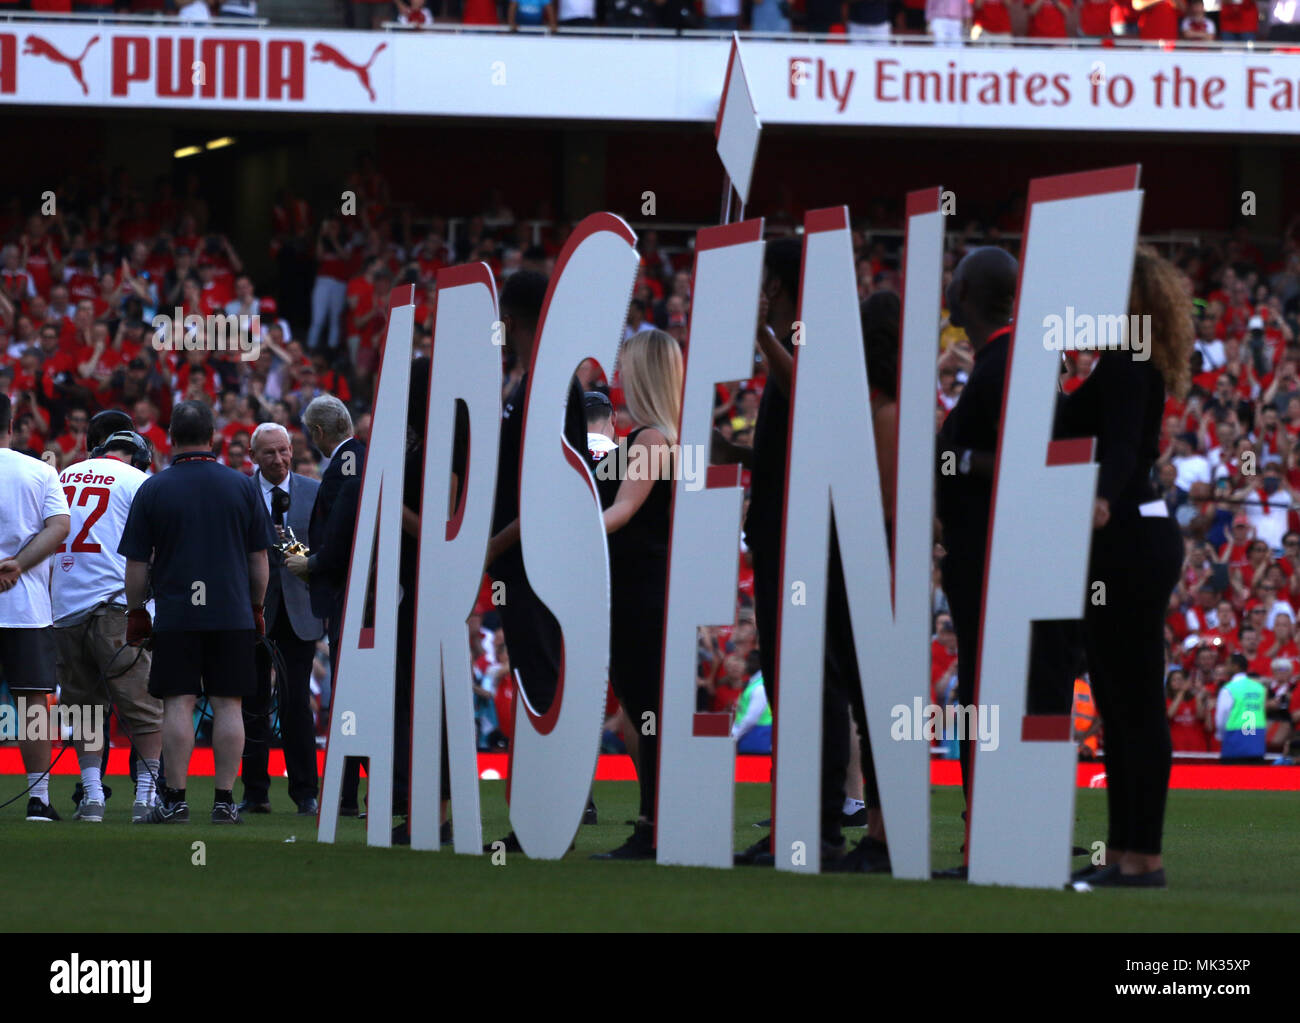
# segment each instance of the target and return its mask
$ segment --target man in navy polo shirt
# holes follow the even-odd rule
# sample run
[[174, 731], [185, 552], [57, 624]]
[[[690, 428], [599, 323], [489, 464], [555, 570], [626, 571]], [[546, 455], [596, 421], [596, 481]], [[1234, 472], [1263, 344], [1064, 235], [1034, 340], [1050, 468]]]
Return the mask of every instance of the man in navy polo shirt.
[[[148, 821], [152, 823], [189, 822], [185, 783], [194, 742], [193, 713], [198, 694], [206, 693], [214, 715], [215, 794], [211, 822], [240, 824], [232, 790], [245, 741], [241, 702], [256, 691], [255, 638], [264, 634], [263, 601], [269, 575], [267, 549], [275, 540], [255, 481], [220, 464], [213, 455], [214, 414], [204, 401], [185, 401], [174, 408], [171, 421], [172, 466], [142, 483], [135, 496], [118, 550], [126, 558], [125, 593], [128, 607], [127, 644], [151, 642], [153, 653], [148, 692], [164, 702], [163, 743], [165, 774], [162, 797]], [[156, 631], [144, 606], [152, 585], [157, 617]]]

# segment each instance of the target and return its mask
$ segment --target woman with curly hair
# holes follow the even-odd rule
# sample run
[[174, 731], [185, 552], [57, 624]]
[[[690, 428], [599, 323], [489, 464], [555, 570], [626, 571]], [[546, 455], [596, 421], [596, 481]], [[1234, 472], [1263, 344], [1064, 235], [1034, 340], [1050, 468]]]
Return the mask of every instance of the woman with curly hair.
[[1137, 249], [1130, 296], [1130, 322], [1142, 324], [1142, 343], [1103, 352], [1089, 379], [1062, 401], [1057, 436], [1096, 436], [1099, 467], [1089, 579], [1091, 587], [1104, 583], [1104, 601], [1086, 601], [1085, 639], [1092, 690], [1104, 725], [1109, 827], [1105, 865], [1079, 874], [1092, 886], [1166, 887], [1161, 844], [1171, 760], [1171, 738], [1164, 696], [1163, 619], [1184, 558], [1180, 530], [1153, 485], [1152, 470], [1158, 456], [1162, 413], [1167, 392], [1180, 397], [1187, 391], [1194, 337], [1190, 302], [1178, 269], [1147, 247]]

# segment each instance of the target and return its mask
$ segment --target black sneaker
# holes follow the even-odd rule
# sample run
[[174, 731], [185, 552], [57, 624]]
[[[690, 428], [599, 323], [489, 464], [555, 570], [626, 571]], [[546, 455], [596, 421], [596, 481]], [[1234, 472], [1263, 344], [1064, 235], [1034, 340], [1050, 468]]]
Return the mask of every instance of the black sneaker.
[[891, 868], [888, 848], [886, 844], [872, 837], [865, 837], [838, 861], [828, 868], [828, 872], [871, 873], [890, 873]]
[[1091, 882], [1093, 877], [1099, 875], [1108, 870], [1117, 870], [1117, 865], [1091, 865], [1072, 871], [1071, 878], [1071, 883], [1083, 881]]
[[47, 822], [61, 821], [61, 817], [57, 813], [52, 806], [36, 797], [31, 797], [28, 802], [26, 812], [26, 821]]
[[188, 804], [185, 800], [170, 804], [160, 802], [155, 804], [146, 822], [156, 824], [179, 823], [188, 823], [190, 818]]
[[232, 824], [237, 825], [243, 823], [237, 806], [232, 802], [214, 802], [211, 814], [211, 823], [216, 824]]
[[758, 822], [755, 822], [752, 826], [759, 829], [770, 829], [772, 826], [772, 818], [768, 818]]
[[656, 855], [654, 843], [654, 825], [648, 822], [638, 821], [631, 835], [624, 844], [608, 852], [592, 854], [591, 859], [596, 860], [653, 860]]
[[931, 878], [938, 880], [945, 880], [968, 881], [968, 867], [964, 865], [955, 867], [932, 871]]
[[[500, 840], [504, 845], [504, 851], [509, 853], [522, 851], [522, 847], [515, 833], [512, 830], [504, 839]], [[493, 847], [497, 844], [494, 842], [489, 842], [484, 845], [483, 850], [486, 853], [492, 853], [498, 851]]]
[[867, 823], [867, 812], [865, 804], [852, 814], [848, 814], [842, 813], [841, 822], [841, 826], [847, 828], [851, 828], [865, 827]]
[[848, 852], [847, 843], [842, 836], [837, 843], [832, 843], [823, 838], [820, 843], [820, 869], [822, 873], [836, 872], [840, 869], [839, 865], [842, 863]]
[[583, 825], [595, 825], [598, 823], [596, 803], [590, 797], [588, 803], [584, 811], [582, 822]]
[[392, 845], [397, 846], [410, 846], [411, 839], [408, 819], [403, 819], [401, 822], [393, 827], [391, 841]]
[[440, 825], [440, 846], [447, 846], [453, 844], [453, 837], [452, 822], [450, 818]]
[[767, 835], [760, 839], [755, 843], [741, 852], [734, 855], [734, 865], [741, 866], [774, 866], [771, 842], [771, 836]]
[[1137, 887], [1163, 889], [1167, 888], [1165, 871], [1161, 869], [1139, 874], [1124, 874], [1116, 866], [1097, 873], [1086, 879], [1086, 883], [1091, 887]]

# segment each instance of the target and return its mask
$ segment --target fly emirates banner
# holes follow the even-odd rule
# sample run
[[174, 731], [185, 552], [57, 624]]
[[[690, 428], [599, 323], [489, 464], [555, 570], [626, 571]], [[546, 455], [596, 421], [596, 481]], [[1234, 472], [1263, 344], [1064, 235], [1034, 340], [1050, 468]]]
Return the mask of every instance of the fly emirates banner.
[[[0, 31], [0, 102], [18, 105], [165, 107], [525, 118], [709, 122], [715, 118], [730, 41], [719, 39], [643, 39], [425, 32], [376, 33], [31, 24]], [[1013, 48], [744, 41], [741, 51], [759, 115], [766, 124], [938, 126], [1076, 130], [1183, 131], [1276, 134], [1300, 132], [1300, 55], [1288, 53], [1084, 48]]]

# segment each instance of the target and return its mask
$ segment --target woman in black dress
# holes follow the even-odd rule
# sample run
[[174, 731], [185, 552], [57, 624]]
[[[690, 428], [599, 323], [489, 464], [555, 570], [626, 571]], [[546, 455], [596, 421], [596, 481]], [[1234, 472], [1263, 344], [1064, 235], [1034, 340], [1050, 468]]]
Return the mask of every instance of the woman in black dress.
[[1130, 329], [1129, 350], [1105, 350], [1089, 378], [1063, 401], [1059, 413], [1057, 436], [1096, 436], [1099, 467], [1085, 624], [1085, 639], [1092, 690], [1103, 723], [1109, 823], [1105, 865], [1076, 875], [1093, 886], [1165, 887], [1161, 843], [1171, 761], [1171, 740], [1163, 693], [1165, 613], [1181, 568], [1184, 546], [1179, 528], [1156, 491], [1153, 478], [1166, 393], [1181, 397], [1188, 389], [1193, 338], [1190, 303], [1178, 269], [1150, 249], [1140, 246], [1135, 260], [1129, 312], [1140, 317], [1138, 339]]
[[[593, 858], [606, 859], [653, 859], [655, 855], [654, 824], [657, 796], [658, 728], [673, 467], [672, 449], [677, 444], [683, 374], [681, 350], [676, 340], [663, 331], [649, 330], [626, 340], [619, 357], [621, 383], [630, 415], [637, 426], [626, 439], [626, 472], [618, 474], [619, 484], [603, 515], [609, 543], [611, 606], [611, 684], [633, 728], [639, 730], [637, 770], [640, 790], [639, 815], [632, 835], [623, 846]], [[605, 459], [622, 457], [619, 448], [606, 454]], [[597, 467], [598, 479], [611, 475]]]

